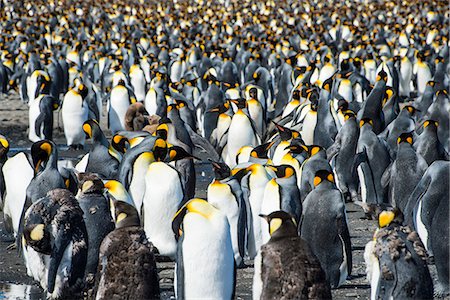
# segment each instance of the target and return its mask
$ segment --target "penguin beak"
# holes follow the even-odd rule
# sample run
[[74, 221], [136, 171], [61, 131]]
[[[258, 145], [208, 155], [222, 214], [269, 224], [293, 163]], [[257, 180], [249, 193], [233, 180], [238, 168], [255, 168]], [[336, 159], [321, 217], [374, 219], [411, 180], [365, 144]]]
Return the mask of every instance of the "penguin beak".
[[380, 213], [379, 218], [379, 227], [382, 228], [388, 226], [392, 221], [395, 217], [395, 216], [394, 212], [390, 211], [384, 211]]

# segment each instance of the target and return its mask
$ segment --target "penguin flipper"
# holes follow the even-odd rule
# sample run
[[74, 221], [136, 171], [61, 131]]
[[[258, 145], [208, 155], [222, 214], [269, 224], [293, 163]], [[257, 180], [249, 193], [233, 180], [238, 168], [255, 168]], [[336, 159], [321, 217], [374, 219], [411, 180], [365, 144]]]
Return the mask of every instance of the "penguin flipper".
[[[57, 232], [54, 241], [54, 243], [50, 257], [50, 262], [48, 272], [48, 277], [47, 288], [49, 293], [53, 293], [55, 287], [56, 281], [57, 272], [65, 251], [71, 240], [71, 237], [65, 229], [64, 231], [64, 227], [60, 227]], [[83, 272], [84, 274], [84, 269]]]
[[387, 188], [389, 185], [393, 164], [391, 161], [391, 163], [386, 169], [383, 174], [381, 178], [381, 184], [383, 188]]
[[347, 268], [348, 276], [352, 275], [351, 274], [352, 268], [352, 261], [351, 242], [350, 235], [348, 227], [346, 221], [345, 217], [341, 218], [337, 218], [337, 229], [338, 233], [342, 238], [344, 242], [345, 248], [345, 253], [347, 260]]
[[177, 245], [176, 274], [176, 299], [180, 299], [182, 300], [185, 298], [184, 295], [184, 269], [183, 254], [182, 247], [184, 236], [185, 235], [181, 235], [179, 238]]
[[[407, 205], [406, 205], [404, 214], [405, 220], [405, 224], [411, 225], [413, 229], [417, 227], [413, 226], [415, 218], [415, 208], [417, 204], [421, 201], [422, 201], [422, 198], [426, 192], [431, 182], [431, 177], [427, 176], [423, 176], [410, 196]], [[431, 225], [431, 222], [427, 223]]]

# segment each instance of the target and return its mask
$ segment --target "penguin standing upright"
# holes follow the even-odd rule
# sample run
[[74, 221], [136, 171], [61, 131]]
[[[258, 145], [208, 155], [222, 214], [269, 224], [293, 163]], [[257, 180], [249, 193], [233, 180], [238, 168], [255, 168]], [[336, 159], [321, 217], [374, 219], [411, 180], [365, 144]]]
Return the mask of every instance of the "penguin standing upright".
[[374, 240], [369, 242], [365, 247], [364, 257], [366, 264], [366, 271], [368, 279], [371, 285], [371, 300], [388, 298], [399, 299], [433, 299], [433, 283], [426, 262], [426, 251], [416, 232], [412, 231], [410, 227], [406, 226], [402, 226], [403, 216], [400, 211], [395, 209], [392, 211], [384, 211], [379, 214], [379, 225], [380, 229], [374, 234]]
[[140, 66], [137, 64], [135, 64], [130, 67], [129, 71], [130, 83], [133, 88], [134, 93], [137, 101], [142, 102], [144, 101], [146, 94], [146, 82], [144, 73]]
[[351, 241], [346, 219], [346, 213], [343, 196], [334, 183], [334, 178], [333, 173], [325, 170], [320, 170], [315, 173], [314, 182], [315, 188], [308, 195], [303, 203], [303, 212], [301, 221], [299, 227], [300, 235], [309, 245], [312, 251], [318, 258], [326, 274], [327, 280], [333, 289], [342, 285], [351, 273], [352, 264]]
[[87, 122], [89, 110], [88, 105], [84, 100], [86, 98], [88, 91], [86, 87], [82, 83], [76, 87], [68, 91], [64, 97], [62, 108], [62, 115], [64, 126], [64, 133], [66, 138], [67, 144], [70, 148], [78, 149], [82, 149], [84, 145], [85, 141], [85, 134], [83, 131], [83, 125], [86, 120]]
[[113, 201], [113, 209], [116, 228], [106, 236], [101, 244], [99, 254], [99, 265], [95, 288], [95, 299], [110, 299], [116, 297], [139, 299], [159, 299], [160, 295], [159, 283], [157, 270], [152, 243], [147, 240], [145, 233], [140, 224], [140, 220], [137, 211], [132, 205], [119, 201]]
[[253, 122], [244, 110], [247, 106], [245, 99], [240, 99], [234, 101], [238, 107], [238, 109], [232, 118], [230, 126], [228, 131], [227, 150], [228, 153], [226, 163], [231, 167], [235, 167], [235, 158], [239, 150], [243, 146], [251, 146], [255, 147], [261, 143], [260, 137], [259, 137], [255, 128]]
[[428, 166], [426, 162], [422, 156], [416, 153], [412, 145], [413, 143], [413, 138], [412, 133], [402, 133], [398, 138], [398, 148], [396, 160], [385, 170], [381, 179], [381, 185], [388, 188], [388, 194], [389, 202], [392, 206], [397, 207], [403, 212], [408, 203], [408, 200], [414, 188], [420, 180]]
[[333, 165], [336, 176], [336, 184], [346, 200], [352, 199], [354, 201], [358, 201], [359, 198], [358, 193], [358, 181], [353, 170], [353, 162], [356, 154], [358, 138], [359, 138], [359, 128], [356, 122], [356, 117], [354, 113], [349, 111], [344, 114], [345, 120], [345, 124], [339, 131], [334, 143], [327, 151], [327, 155], [328, 159], [334, 161]]
[[448, 201], [449, 189], [448, 183], [450, 171], [450, 163], [447, 161], [435, 161], [428, 168], [412, 193], [405, 211], [405, 223], [414, 227], [429, 255], [434, 257], [434, 261], [437, 269], [438, 281], [434, 288], [436, 296], [446, 296], [449, 292], [449, 250], [450, 246], [449, 237], [450, 226], [448, 217], [449, 213]]
[[24, 256], [28, 274], [38, 281], [43, 289], [47, 292], [47, 297], [54, 299], [78, 293], [82, 287], [87, 259], [88, 247], [88, 238], [85, 224], [83, 218], [83, 213], [75, 198], [68, 190], [60, 189], [55, 189], [48, 192], [45, 197], [34, 203], [25, 213], [22, 246], [24, 250]]
[[231, 237], [236, 266], [238, 267], [243, 266], [246, 247], [246, 238], [248, 231], [248, 215], [247, 213], [249, 209], [244, 201], [242, 191], [240, 186], [240, 182], [233, 177], [229, 168], [225, 165], [220, 163], [212, 162], [215, 175], [215, 177], [212, 183], [208, 185], [207, 192], [207, 199], [209, 203], [226, 215], [230, 227]]
[[269, 224], [269, 229], [271, 237], [269, 241], [263, 245], [255, 260], [255, 272], [253, 280], [253, 299], [292, 299], [296, 298], [313, 299], [331, 299], [331, 291], [330, 286], [326, 279], [325, 273], [321, 267], [320, 262], [303, 239], [298, 236], [297, 228], [297, 224], [293, 218], [288, 213], [281, 211], [276, 211], [267, 216], [261, 215]]
[[136, 101], [132, 98], [128, 89], [125, 85], [125, 81], [122, 79], [120, 79], [117, 85], [112, 89], [109, 97], [108, 108], [108, 126], [113, 134], [125, 129], [125, 115], [130, 105]]
[[235, 271], [232, 245], [229, 226], [226, 216], [220, 211], [203, 199], [193, 199], [183, 205], [173, 218], [172, 228], [178, 241], [175, 278], [175, 294], [178, 299], [191, 299], [202, 298], [206, 295], [214, 299], [232, 299], [234, 296], [236, 274]]
[[438, 122], [431, 120], [426, 120], [423, 124], [423, 130], [414, 143], [414, 147], [419, 155], [421, 155], [426, 161], [428, 165], [431, 165], [434, 161], [439, 160], [449, 160], [448, 154], [443, 146], [439, 140], [437, 134]]
[[85, 275], [86, 282], [89, 287], [93, 287], [96, 272], [97, 272], [100, 245], [107, 234], [114, 229], [114, 224], [110, 212], [108, 201], [103, 194], [104, 186], [100, 178], [92, 173], [77, 173], [78, 189], [76, 196], [78, 203], [83, 212], [83, 218], [86, 225], [88, 240], [88, 254]]

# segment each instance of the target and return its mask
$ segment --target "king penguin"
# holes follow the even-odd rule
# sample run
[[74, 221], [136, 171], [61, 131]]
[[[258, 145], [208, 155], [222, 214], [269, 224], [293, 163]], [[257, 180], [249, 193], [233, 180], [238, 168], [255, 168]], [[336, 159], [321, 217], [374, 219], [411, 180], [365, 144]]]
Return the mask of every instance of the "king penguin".
[[202, 298], [206, 295], [212, 299], [230, 299], [234, 298], [236, 274], [234, 264], [234, 257], [228, 221], [226, 216], [219, 210], [215, 208], [205, 200], [196, 198], [189, 201], [175, 214], [172, 224], [172, 228], [178, 241], [175, 277], [175, 294], [178, 299], [195, 299]]
[[255, 260], [255, 272], [253, 280], [253, 300], [266, 299], [294, 299], [298, 298], [307, 299], [331, 299], [331, 291], [330, 286], [326, 279], [325, 273], [321, 266], [319, 261], [305, 241], [298, 236], [296, 221], [287, 213], [283, 211], [276, 211], [267, 216], [261, 215], [268, 223], [271, 237], [269, 241], [263, 245]]
[[416, 232], [411, 230], [410, 226], [402, 226], [403, 216], [397, 208], [391, 211], [384, 211], [380, 213], [378, 222], [380, 228], [375, 232], [373, 240], [366, 244], [364, 253], [364, 257], [366, 264], [366, 273], [371, 286], [371, 299], [433, 299], [433, 283], [426, 262], [426, 251]]
[[96, 280], [95, 295], [95, 299], [111, 299], [115, 297], [135, 299], [160, 299], [159, 281], [153, 247], [152, 243], [148, 241], [144, 231], [140, 225], [140, 220], [136, 208], [127, 203], [119, 201], [113, 201], [112, 204], [114, 213], [115, 225], [115, 229], [106, 236], [100, 246], [98, 275]]
[[113, 134], [125, 129], [125, 115], [130, 105], [136, 102], [135, 99], [131, 95], [129, 90], [125, 85], [125, 81], [122, 79], [120, 79], [117, 85], [112, 89], [109, 97], [108, 108], [108, 126]]
[[302, 237], [309, 245], [312, 251], [318, 258], [326, 274], [327, 280], [330, 284], [332, 288], [337, 288], [342, 285], [351, 273], [352, 265], [352, 259], [350, 235], [348, 230], [346, 213], [343, 196], [340, 191], [336, 188], [333, 173], [325, 170], [320, 170], [316, 172], [314, 179], [314, 188], [308, 195], [303, 203], [303, 213], [299, 228]]
[[78, 149], [82, 149], [84, 145], [85, 141], [85, 134], [83, 131], [83, 125], [86, 120], [87, 122], [89, 111], [88, 104], [83, 100], [86, 98], [88, 91], [86, 87], [82, 84], [77, 87], [68, 91], [64, 97], [62, 108], [62, 117], [64, 125], [64, 133], [66, 138], [67, 144], [70, 148]]

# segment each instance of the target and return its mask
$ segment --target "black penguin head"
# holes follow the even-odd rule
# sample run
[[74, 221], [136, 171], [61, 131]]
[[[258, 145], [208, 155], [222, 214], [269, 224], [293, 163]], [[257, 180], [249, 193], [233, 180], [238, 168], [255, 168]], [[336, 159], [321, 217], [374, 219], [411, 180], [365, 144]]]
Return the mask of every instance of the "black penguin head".
[[176, 104], [171, 104], [167, 106], [167, 111], [168, 115], [169, 113], [173, 113], [178, 110], [178, 108]]
[[403, 109], [407, 111], [408, 111], [408, 113], [412, 116], [414, 115], [417, 110], [415, 107], [408, 105], [406, 105]]
[[253, 88], [250, 88], [249, 92], [249, 96], [254, 99], [258, 100], [258, 93], [256, 88], [255, 87], [251, 87]]
[[119, 86], [125, 86], [125, 81], [123, 79], [119, 79], [118, 83], [116, 84]]
[[269, 149], [273, 146], [274, 142], [267, 142], [269, 143], [265, 143], [256, 147], [250, 152], [250, 156], [254, 158], [268, 159], [268, 153]]
[[362, 118], [359, 123], [359, 126], [362, 127], [367, 124], [370, 124], [368, 125], [373, 126], [373, 120], [369, 118]]
[[111, 147], [120, 153], [124, 154], [127, 150], [128, 149], [127, 145], [129, 142], [127, 138], [119, 134], [115, 134], [111, 140]]
[[155, 161], [163, 161], [165, 158], [167, 154], [167, 145], [166, 141], [162, 138], [157, 138], [153, 146], [153, 148], [152, 150], [154, 155]]
[[83, 99], [85, 99], [87, 97], [88, 93], [89, 92], [87, 87], [82, 83], [78, 85], [78, 92], [82, 98]]
[[275, 125], [278, 132], [282, 141], [287, 141], [291, 139], [296, 138], [300, 136], [300, 134], [298, 131], [292, 130], [286, 127], [280, 125], [272, 121], [274, 125]]
[[344, 114], [344, 120], [346, 121], [353, 118], [354, 120], [356, 117], [356, 116], [354, 112], [350, 110], [347, 110]]
[[299, 90], [297, 89], [293, 91], [292, 95], [292, 99], [299, 101], [300, 101], [301, 97], [301, 94]]
[[176, 104], [178, 109], [181, 109], [187, 106], [187, 103], [183, 100], [175, 100]]
[[103, 194], [104, 189], [104, 185], [101, 179], [96, 174], [92, 173], [76, 173], [78, 184], [78, 193], [87, 194]]
[[397, 144], [401, 144], [401, 143], [405, 142], [411, 145], [413, 144], [413, 136], [412, 132], [407, 132], [409, 133], [403, 133], [399, 136], [397, 140]]
[[386, 73], [383, 68], [382, 70], [379, 70], [381, 71], [377, 74], [376, 81], [383, 81], [387, 82], [388, 77], [387, 73]]
[[160, 119], [159, 124], [155, 132], [155, 134], [161, 138], [166, 141], [168, 137], [169, 131], [169, 125], [167, 125], [173, 123], [166, 117]]
[[169, 155], [169, 159], [171, 162], [186, 158], [197, 159], [199, 159], [198, 158], [187, 152], [184, 148], [177, 146], [170, 146], [172, 147], [168, 147], [167, 150]]
[[284, 149], [289, 149], [290, 152], [294, 154], [297, 154], [308, 153], [308, 146], [301, 144], [294, 144], [290, 143], [292, 144], [288, 146]]
[[338, 111], [340, 111], [344, 112], [348, 110], [348, 106], [349, 104], [346, 100], [342, 99], [341, 98], [338, 102]]
[[331, 93], [332, 86], [333, 82], [333, 77], [331, 77], [329, 78], [323, 82], [322, 87], [322, 89], [324, 89], [330, 93]]
[[390, 210], [385, 210], [380, 213], [378, 217], [378, 224], [380, 228], [383, 228], [392, 225], [390, 224], [396, 225], [400, 225], [403, 223], [404, 217], [402, 212], [396, 207]]
[[238, 108], [239, 109], [243, 109], [247, 107], [247, 103], [245, 99], [243, 98], [239, 98], [237, 99], [229, 100], [234, 103], [235, 103]]
[[[423, 127], [426, 128], [430, 127], [429, 128], [437, 129], [438, 125], [438, 122], [433, 120], [427, 120], [423, 123]], [[1, 143], [1, 139], [0, 141]]]
[[322, 146], [316, 145], [308, 145], [307, 147], [306, 145], [308, 153], [310, 157], [314, 156], [315, 155], [321, 151], [325, 151], [325, 150]]
[[36, 206], [25, 219], [23, 234], [24, 242], [35, 250], [46, 255], [50, 255], [52, 251], [50, 233], [48, 230], [43, 217], [40, 213], [45, 214], [44, 210], [45, 210], [43, 203], [36, 203]]
[[215, 177], [216, 180], [222, 180], [231, 176], [231, 171], [229, 167], [229, 166], [224, 163], [220, 162], [216, 162], [210, 159], [207, 160], [212, 164]]
[[37, 85], [36, 96], [38, 96], [40, 94], [49, 94], [50, 92], [51, 82], [51, 78], [46, 74], [42, 73], [38, 76], [37, 81]]
[[320, 170], [316, 172], [315, 175], [313, 183], [314, 183], [314, 187], [316, 187], [322, 183], [323, 182], [329, 182], [334, 183], [334, 177], [333, 173], [327, 170]]
[[84, 132], [87, 139], [93, 138], [93, 137], [98, 130], [101, 130], [99, 125], [97, 121], [92, 119], [91, 119], [84, 122], [82, 127]]
[[137, 211], [135, 207], [130, 204], [126, 202], [122, 201], [113, 200], [112, 203], [114, 210], [114, 218], [116, 226], [116, 229], [121, 228], [133, 226], [140, 226], [140, 219]]
[[220, 114], [224, 113], [228, 111], [230, 107], [230, 101], [228, 100], [224, 102], [224, 103], [217, 106], [209, 110], [209, 112], [218, 112]]
[[48, 160], [52, 154], [54, 154], [56, 150], [55, 145], [52, 141], [48, 140], [42, 140], [35, 143], [31, 146], [31, 154], [34, 168], [36, 173], [38, 172], [40, 167], [42, 163], [47, 163]]
[[313, 97], [315, 98], [310, 99], [311, 103], [311, 111], [316, 112], [317, 112], [318, 108], [318, 99], [317, 97]]
[[259, 216], [263, 218], [267, 221], [271, 238], [272, 239], [288, 237], [293, 237], [298, 236], [297, 224], [294, 218], [288, 213], [284, 211], [275, 211], [268, 215], [260, 214]]
[[292, 166], [288, 165], [281, 165], [277, 166], [268, 166], [269, 169], [273, 170], [278, 178], [289, 178], [295, 175], [295, 170]]
[[6, 156], [10, 148], [9, 143], [6, 138], [0, 135], [0, 163], [4, 161], [2, 160], [6, 160]]

